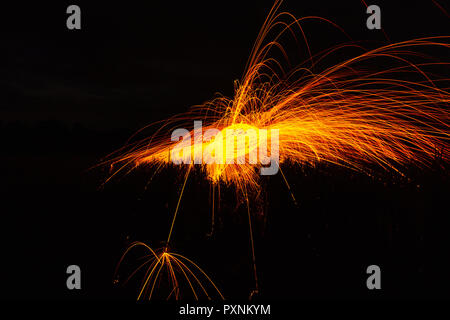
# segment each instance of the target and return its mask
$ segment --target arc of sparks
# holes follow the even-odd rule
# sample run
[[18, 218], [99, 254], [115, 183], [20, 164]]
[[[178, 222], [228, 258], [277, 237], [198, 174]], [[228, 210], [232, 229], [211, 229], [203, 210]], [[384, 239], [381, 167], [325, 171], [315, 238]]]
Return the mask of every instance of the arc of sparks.
[[[327, 58], [348, 49], [363, 50], [360, 46], [350, 42], [312, 56], [302, 25], [305, 20], [319, 19], [338, 27], [330, 21], [319, 17], [306, 17], [297, 19], [287, 12], [278, 13], [281, 2], [276, 0], [256, 40], [242, 79], [235, 83], [235, 95], [230, 98], [221, 96], [165, 121], [152, 136], [129, 145], [106, 160], [115, 170], [111, 177], [125, 170], [131, 170], [142, 165], [152, 166], [157, 171], [172, 164], [171, 153], [176, 143], [169, 139], [172, 129], [191, 125], [194, 120], [201, 119], [206, 123], [204, 130], [215, 128], [222, 132], [232, 128], [267, 130], [275, 129], [279, 131], [279, 166], [323, 162], [370, 174], [375, 166], [385, 171], [401, 174], [405, 165], [412, 164], [424, 167], [429, 166], [438, 152], [443, 162], [448, 162], [450, 114], [448, 107], [450, 96], [447, 76], [440, 77], [426, 70], [450, 67], [448, 62], [437, 62], [427, 58], [422, 52], [431, 47], [450, 50], [449, 36], [421, 38], [389, 44], [379, 48], [363, 52], [334, 65], [317, 71]], [[149, 258], [141, 267], [149, 265], [138, 298], [152, 296], [157, 280], [163, 269], [167, 269], [172, 287], [169, 297], [181, 298], [176, 270], [185, 278], [195, 298], [202, 292], [207, 295], [194, 270], [202, 274], [223, 299], [220, 292], [208, 276], [194, 263], [181, 255], [167, 252], [186, 182], [193, 165], [178, 165], [186, 174], [167, 239], [167, 246], [156, 252], [143, 243], [133, 243], [126, 252], [137, 246], [145, 246], [150, 252]], [[234, 163], [202, 163], [198, 165], [215, 190], [222, 184], [235, 187], [239, 196], [244, 198], [247, 206], [256, 293], [258, 286], [250, 209], [250, 195], [261, 189], [261, 178], [258, 173], [264, 163], [239, 163], [236, 157]], [[280, 54], [288, 61], [288, 54], [280, 41], [289, 33], [298, 41], [296, 34], [301, 34], [309, 56], [305, 63], [286, 71], [285, 63], [272, 57]], [[195, 141], [189, 152], [196, 159], [218, 141]], [[296, 201], [286, 177], [280, 167], [281, 175], [294, 202]], [[241, 151], [248, 157], [251, 148], [262, 148], [258, 143]], [[266, 37], [278, 28], [279, 32], [271, 41]], [[384, 67], [380, 62], [389, 61], [391, 67]], [[213, 207], [212, 231], [214, 227], [214, 211]]]

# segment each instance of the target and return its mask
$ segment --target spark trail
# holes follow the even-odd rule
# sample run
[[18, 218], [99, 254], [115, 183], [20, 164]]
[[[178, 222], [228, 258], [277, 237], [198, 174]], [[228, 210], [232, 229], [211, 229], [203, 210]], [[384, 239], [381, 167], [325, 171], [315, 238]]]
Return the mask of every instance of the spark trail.
[[[261, 149], [259, 139], [245, 144], [245, 149], [234, 153], [235, 163], [210, 163], [204, 156], [214, 150], [218, 159], [226, 156], [217, 145], [229, 129], [236, 129], [243, 134], [249, 129], [266, 130], [276, 129], [279, 133], [279, 167], [325, 162], [372, 175], [376, 170], [403, 175], [403, 167], [410, 165], [429, 167], [437, 152], [441, 154], [442, 160], [448, 162], [450, 113], [448, 106], [450, 100], [449, 77], [438, 75], [435, 71], [448, 70], [449, 62], [436, 61], [424, 53], [431, 48], [449, 53], [450, 45], [448, 36], [422, 38], [390, 44], [371, 50], [366, 50], [352, 42], [334, 47], [312, 56], [302, 25], [307, 20], [320, 20], [339, 28], [330, 21], [319, 17], [305, 17], [298, 19], [286, 12], [278, 12], [282, 1], [276, 1], [264, 23], [253, 48], [242, 79], [235, 83], [235, 95], [229, 98], [221, 96], [165, 121], [156, 123], [159, 127], [155, 133], [146, 139], [131, 143], [108, 158], [106, 162], [115, 168], [111, 178], [120, 172], [145, 165], [154, 167], [156, 172], [172, 164], [171, 153], [177, 143], [170, 140], [170, 134], [175, 128], [191, 127], [194, 120], [203, 120], [203, 132], [213, 127], [223, 134], [210, 139], [193, 142], [188, 151], [192, 157], [204, 159], [198, 166], [216, 190], [222, 184], [236, 188], [238, 196], [244, 198], [247, 204], [254, 267], [255, 291], [258, 287], [250, 211], [251, 196], [261, 188], [261, 177], [258, 170], [265, 166], [260, 160], [255, 163], [238, 163], [237, 155], [241, 152], [248, 157], [253, 149]], [[301, 37], [310, 57], [302, 64], [289, 68], [289, 54], [282, 44], [288, 36], [298, 42]], [[153, 254], [152, 268], [142, 288], [144, 292], [157, 268], [164, 265], [170, 268], [172, 262], [177, 261], [181, 270], [187, 269], [164, 249], [162, 254]], [[328, 57], [350, 50], [359, 50], [359, 53], [331, 66], [322, 66]], [[185, 173], [183, 191], [193, 164], [177, 166]], [[182, 190], [167, 241], [169, 243], [182, 195]], [[288, 178], [280, 171], [289, 190]], [[273, 152], [268, 144], [268, 157]], [[172, 280], [175, 289], [176, 281]]]

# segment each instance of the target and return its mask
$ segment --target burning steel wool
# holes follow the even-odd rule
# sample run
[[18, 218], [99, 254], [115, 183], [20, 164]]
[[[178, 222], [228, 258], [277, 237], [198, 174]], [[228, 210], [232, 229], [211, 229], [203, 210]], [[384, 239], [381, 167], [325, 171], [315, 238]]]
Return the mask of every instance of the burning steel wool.
[[[123, 171], [144, 165], [152, 166], [157, 173], [168, 165], [177, 165], [184, 174], [184, 182], [166, 243], [169, 244], [184, 188], [192, 168], [197, 165], [213, 186], [222, 184], [236, 188], [238, 194], [249, 204], [252, 199], [249, 194], [260, 189], [263, 176], [260, 171], [275, 166], [273, 173], [279, 172], [288, 185], [281, 168], [303, 164], [328, 163], [371, 175], [377, 170], [403, 175], [403, 166], [411, 164], [426, 168], [439, 153], [443, 161], [448, 162], [450, 113], [448, 107], [450, 96], [448, 85], [450, 79], [436, 75], [435, 70], [448, 66], [448, 62], [436, 62], [422, 52], [433, 46], [448, 51], [450, 37], [444, 36], [417, 39], [390, 44], [368, 51], [353, 43], [343, 44], [311, 57], [304, 63], [287, 69], [289, 55], [281, 40], [288, 35], [296, 41], [299, 34], [310, 51], [302, 27], [302, 21], [313, 19], [326, 20], [316, 17], [295, 18], [287, 12], [279, 12], [280, 1], [276, 1], [259, 33], [242, 79], [235, 83], [235, 95], [229, 98], [221, 96], [192, 109], [188, 112], [160, 123], [156, 132], [148, 138], [128, 145], [114, 154], [105, 162], [112, 166], [114, 172], [108, 180]], [[135, 243], [127, 251], [141, 245], [150, 250], [150, 257], [140, 268], [148, 267], [138, 298], [152, 297], [157, 279], [163, 271], [168, 273], [173, 288], [168, 297], [181, 298], [179, 282], [186, 281], [196, 300], [200, 294], [211, 297], [201, 279], [205, 279], [220, 299], [224, 297], [207, 275], [195, 263], [180, 255], [168, 252], [168, 246], [156, 251], [142, 243]], [[363, 52], [330, 67], [320, 67], [327, 57], [349, 48]], [[254, 290], [258, 291], [258, 284], [252, 235], [250, 208], [248, 210], [255, 284]], [[203, 126], [192, 129], [193, 121], [202, 121]], [[274, 57], [285, 56], [284, 61]]]

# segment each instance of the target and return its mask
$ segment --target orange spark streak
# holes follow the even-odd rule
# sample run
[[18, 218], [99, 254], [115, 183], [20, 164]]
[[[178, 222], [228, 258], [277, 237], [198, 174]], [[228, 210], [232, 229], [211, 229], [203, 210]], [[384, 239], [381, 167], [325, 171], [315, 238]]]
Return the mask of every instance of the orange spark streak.
[[[437, 37], [411, 40], [389, 45], [369, 51], [331, 67], [317, 74], [310, 72], [292, 82], [282, 80], [280, 75], [272, 74], [269, 82], [260, 82], [267, 74], [262, 72], [268, 68], [271, 59], [253, 62], [237, 89], [234, 98], [229, 99], [222, 97], [210, 101], [186, 114], [169, 120], [163, 127], [168, 127], [183, 120], [188, 128], [192, 127], [192, 121], [200, 117], [207, 125], [202, 129], [216, 128], [222, 132], [241, 127], [243, 135], [250, 128], [270, 130], [276, 128], [279, 132], [279, 164], [290, 162], [294, 164], [321, 162], [328, 162], [364, 172], [373, 164], [400, 171], [402, 165], [412, 163], [422, 166], [428, 165], [438, 150], [449, 150], [449, 114], [448, 105], [450, 98], [449, 91], [436, 85], [450, 79], [434, 79], [422, 69], [428, 67], [445, 66], [447, 63], [426, 63], [414, 64], [405, 58], [409, 55], [417, 55], [412, 49], [435, 46], [449, 50], [448, 37]], [[167, 135], [156, 134], [152, 137], [134, 145], [132, 150], [114, 159], [110, 163], [123, 167], [132, 164], [169, 165], [172, 160], [170, 156], [177, 142], [172, 142]], [[240, 189], [245, 185], [250, 189], [257, 189], [260, 185], [258, 170], [263, 164], [237, 164], [239, 152], [234, 152], [234, 164], [210, 164], [203, 158], [202, 166], [208, 179], [214, 183], [222, 182], [233, 185]], [[374, 72], [358, 71], [364, 64], [382, 58], [386, 58], [399, 62], [399, 66]], [[190, 151], [193, 159], [205, 154], [217, 141], [194, 141]], [[257, 139], [258, 146], [248, 146], [244, 152], [248, 157], [252, 148], [261, 148]], [[282, 77], [287, 80], [300, 68]], [[419, 76], [424, 80], [407, 80]], [[444, 160], [448, 162], [448, 154], [443, 154]]]
[[[177, 253], [170, 253], [166, 247], [156, 250], [154, 250], [149, 246], [141, 242], [135, 242], [130, 245], [121, 258], [115, 273], [117, 274], [120, 266], [124, 258], [132, 249], [140, 247], [144, 248], [151, 253], [147, 256], [147, 260], [131, 273], [131, 274], [125, 282], [126, 283], [145, 266], [150, 264], [145, 274], [137, 300], [151, 299], [153, 295], [156, 283], [160, 277], [161, 273], [165, 271], [168, 277], [172, 289], [166, 297], [167, 300], [173, 295], [177, 301], [181, 298], [180, 290], [181, 280], [185, 280], [195, 300], [200, 300], [200, 293], [210, 301], [212, 297], [207, 287], [212, 288], [219, 299], [224, 299], [223, 295], [214, 283], [202, 269], [195, 263], [189, 259]], [[176, 276], [178, 272], [182, 277]], [[205, 284], [200, 280], [206, 280]]]
[[[287, 12], [277, 13], [282, 1], [276, 1], [259, 33], [242, 79], [235, 83], [234, 97], [218, 97], [164, 122], [152, 136], [129, 145], [112, 155], [106, 162], [116, 169], [110, 178], [127, 168], [148, 165], [156, 167], [156, 171], [171, 164], [174, 158], [173, 152], [177, 143], [170, 140], [170, 133], [177, 128], [191, 128], [194, 120], [204, 120], [203, 133], [210, 128], [218, 129], [223, 136], [193, 142], [182, 154], [193, 159], [202, 159], [199, 165], [213, 187], [222, 183], [233, 186], [247, 202], [256, 292], [258, 287], [249, 204], [249, 192], [260, 190], [261, 183], [260, 168], [264, 166], [260, 159], [255, 163], [237, 163], [240, 156], [250, 157], [252, 151], [266, 147], [268, 155], [272, 155], [271, 145], [262, 146], [259, 139], [247, 142], [242, 150], [224, 150], [223, 146], [228, 130], [237, 129], [233, 134], [239, 139], [250, 129], [255, 130], [257, 138], [263, 130], [279, 130], [279, 165], [314, 164], [320, 162], [329, 163], [370, 174], [375, 167], [401, 174], [403, 166], [410, 164], [427, 167], [439, 152], [443, 161], [448, 162], [450, 112], [448, 108], [450, 97], [448, 86], [450, 78], [440, 77], [429, 71], [449, 67], [449, 62], [436, 62], [422, 53], [429, 48], [450, 49], [449, 36], [415, 39], [387, 45], [361, 53], [329, 67], [316, 71], [326, 58], [347, 49], [363, 49], [353, 43], [341, 45], [313, 57], [301, 24], [306, 20], [319, 19], [338, 27], [330, 21], [317, 17], [295, 18]], [[174, 253], [168, 253], [166, 248], [157, 253], [143, 243], [135, 243], [127, 251], [139, 244], [152, 252], [151, 258], [140, 267], [150, 263], [138, 299], [146, 295], [152, 296], [158, 276], [163, 268], [167, 269], [173, 288], [168, 296], [181, 297], [175, 270], [179, 271], [187, 281], [194, 297], [198, 298], [195, 284], [209, 297], [201, 283], [184, 261], [188, 262], [208, 280], [223, 299], [220, 292], [202, 270], [190, 260]], [[288, 52], [281, 43], [287, 34], [292, 34], [297, 42], [296, 33], [301, 34], [310, 57], [305, 63], [286, 71], [285, 62], [275, 58], [277, 52], [288, 60]], [[177, 166], [186, 172], [183, 187], [172, 222], [167, 243], [170, 239], [186, 181], [193, 164]], [[209, 163], [205, 153], [223, 159], [222, 163]], [[235, 163], [224, 163], [225, 154], [231, 154]], [[295, 203], [295, 198], [280, 167], [280, 171]], [[276, 28], [280, 30], [272, 40], [266, 39]], [[190, 141], [195, 132], [191, 131], [186, 138]]]

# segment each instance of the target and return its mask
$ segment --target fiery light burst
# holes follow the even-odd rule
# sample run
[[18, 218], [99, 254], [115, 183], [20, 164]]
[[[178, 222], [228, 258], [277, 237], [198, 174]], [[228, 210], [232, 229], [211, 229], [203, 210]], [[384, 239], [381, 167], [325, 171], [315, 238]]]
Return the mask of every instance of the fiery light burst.
[[134, 270], [125, 282], [126, 283], [136, 274], [143, 269], [146, 270], [138, 297], [138, 300], [144, 297], [152, 298], [157, 283], [161, 278], [164, 273], [167, 275], [170, 291], [167, 295], [166, 299], [174, 298], [178, 301], [181, 297], [180, 288], [180, 282], [184, 280], [187, 288], [189, 288], [193, 298], [197, 300], [203, 296], [211, 300], [210, 292], [209, 294], [205, 282], [214, 289], [219, 298], [224, 298], [220, 291], [204, 271], [192, 261], [182, 255], [175, 253], [169, 253], [167, 247], [162, 248], [154, 251], [151, 247], [141, 242], [133, 242], [123, 255], [119, 263], [119, 265], [127, 254], [133, 249], [141, 247], [147, 250], [149, 254], [144, 256], [145, 260], [139, 267]]
[[[308, 58], [306, 62], [296, 67], [289, 67], [289, 54], [282, 44], [287, 34], [298, 42], [296, 35], [301, 35], [306, 49], [310, 51], [301, 22], [313, 19], [333, 23], [319, 17], [306, 17], [297, 19], [287, 12], [279, 12], [280, 1], [276, 1], [260, 31], [241, 81], [235, 81], [235, 95], [231, 98], [220, 96], [199, 106], [194, 107], [188, 112], [159, 123], [158, 131], [148, 138], [127, 146], [107, 160], [115, 169], [113, 176], [122, 170], [144, 165], [154, 166], [156, 172], [174, 161], [172, 151], [177, 142], [170, 141], [170, 134], [174, 128], [184, 127], [191, 128], [194, 120], [203, 120], [203, 133], [210, 128], [217, 128], [222, 134], [221, 138], [193, 141], [187, 152], [193, 159], [203, 159], [200, 166], [206, 177], [214, 186], [221, 183], [234, 186], [248, 202], [248, 192], [260, 189], [261, 177], [258, 170], [265, 165], [259, 160], [255, 163], [238, 163], [243, 153], [247, 160], [253, 149], [261, 149], [259, 134], [261, 129], [278, 131], [280, 171], [284, 164], [293, 165], [324, 162], [371, 174], [374, 167], [401, 174], [404, 165], [428, 166], [436, 156], [448, 163], [449, 135], [449, 108], [450, 94], [448, 88], [449, 78], [437, 76], [433, 71], [448, 67], [448, 62], [436, 62], [422, 52], [432, 47], [447, 51], [450, 46], [448, 36], [416, 39], [387, 45], [367, 52], [353, 42], [335, 47]], [[227, 151], [218, 154], [224, 143], [217, 145], [226, 135], [227, 129], [238, 129], [237, 139], [249, 129], [256, 130], [258, 139], [247, 141], [245, 150], [231, 150], [235, 163], [208, 163], [206, 154], [223, 158]], [[181, 271], [185, 269], [175, 254], [169, 255], [165, 252], [159, 255], [154, 253], [151, 270], [146, 282], [154, 275], [153, 271], [164, 264], [169, 267], [175, 263]], [[359, 50], [359, 54], [330, 67], [319, 68], [327, 58], [349, 49]], [[177, 166], [182, 170], [186, 170], [186, 180], [193, 165]], [[267, 144], [267, 155], [272, 156], [271, 144]], [[195, 135], [192, 130], [186, 140]], [[140, 296], [147, 287], [144, 283]], [[273, 40], [267, 38], [275, 33]], [[280, 55], [285, 59], [274, 58]]]

